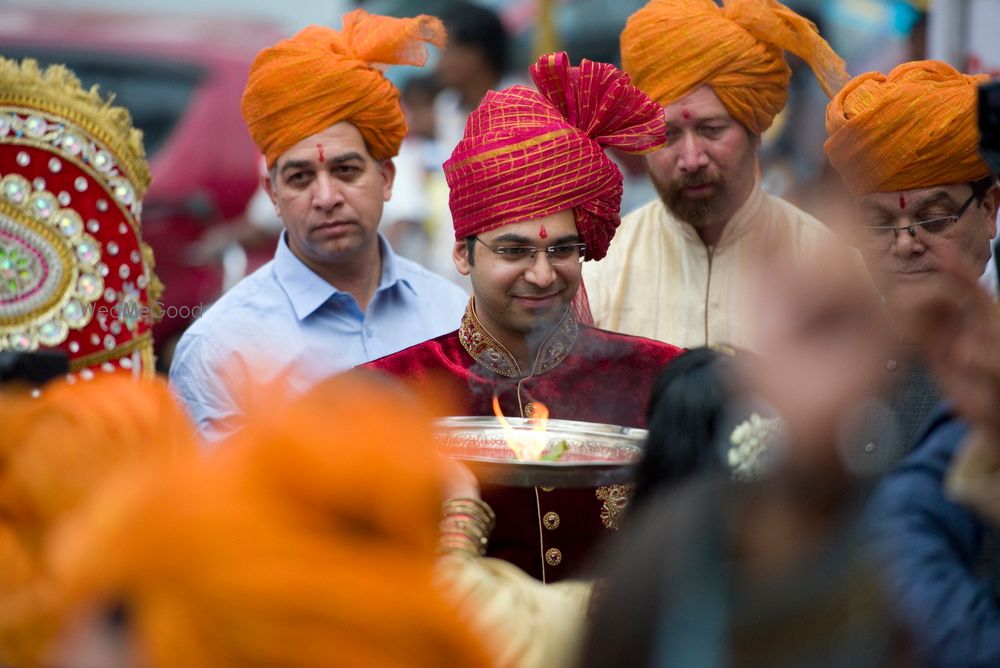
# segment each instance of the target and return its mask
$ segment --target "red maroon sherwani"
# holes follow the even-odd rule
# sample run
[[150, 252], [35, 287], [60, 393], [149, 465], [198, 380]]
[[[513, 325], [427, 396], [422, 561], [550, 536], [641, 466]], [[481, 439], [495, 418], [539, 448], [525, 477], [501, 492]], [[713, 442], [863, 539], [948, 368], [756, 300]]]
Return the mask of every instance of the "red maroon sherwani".
[[[654, 380], [668, 361], [682, 352], [678, 348], [657, 341], [610, 332], [579, 324], [569, 310], [543, 343], [535, 360], [533, 373], [524, 375], [506, 349], [478, 322], [471, 302], [458, 330], [364, 365], [404, 378], [419, 387], [429, 382], [454, 381], [457, 394], [465, 399], [464, 415], [493, 416], [492, 399], [497, 395], [504, 415], [530, 417], [536, 400], [550, 408], [550, 418], [586, 421], [644, 428], [648, 401]], [[617, 525], [628, 490], [622, 485], [583, 489], [515, 488], [483, 485], [482, 497], [495, 511], [497, 519], [488, 554], [514, 563], [535, 577], [550, 583], [564, 578], [582, 565], [591, 547]]]

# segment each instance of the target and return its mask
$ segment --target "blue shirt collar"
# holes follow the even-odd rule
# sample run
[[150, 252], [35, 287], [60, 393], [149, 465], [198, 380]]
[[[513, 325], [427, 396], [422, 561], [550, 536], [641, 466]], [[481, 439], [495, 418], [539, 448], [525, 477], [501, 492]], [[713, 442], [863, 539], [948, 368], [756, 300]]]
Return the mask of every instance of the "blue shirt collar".
[[[278, 242], [273, 265], [275, 277], [289, 299], [298, 320], [303, 320], [332, 298], [339, 294], [346, 294], [315, 273], [293, 254], [288, 245], [284, 232]], [[416, 295], [415, 289], [407, 277], [400, 275], [398, 261], [388, 242], [379, 234], [378, 238], [382, 261], [382, 272], [377, 292], [393, 288], [397, 283], [404, 286]]]

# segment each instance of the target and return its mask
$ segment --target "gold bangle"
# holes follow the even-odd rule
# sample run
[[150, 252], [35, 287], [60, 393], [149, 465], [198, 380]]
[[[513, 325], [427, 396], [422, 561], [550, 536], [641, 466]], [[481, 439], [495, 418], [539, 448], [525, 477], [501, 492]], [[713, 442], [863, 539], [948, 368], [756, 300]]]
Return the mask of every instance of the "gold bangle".
[[439, 527], [438, 552], [443, 553], [459, 551], [478, 556], [484, 555], [488, 544], [488, 538], [495, 525], [495, 514], [486, 503], [478, 499], [457, 498], [446, 501], [443, 508], [444, 514]]

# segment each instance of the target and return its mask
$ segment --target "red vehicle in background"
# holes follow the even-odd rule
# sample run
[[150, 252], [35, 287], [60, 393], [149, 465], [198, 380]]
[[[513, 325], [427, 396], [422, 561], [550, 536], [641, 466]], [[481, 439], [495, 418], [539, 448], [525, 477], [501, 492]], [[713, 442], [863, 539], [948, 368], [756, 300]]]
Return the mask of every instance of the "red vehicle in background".
[[129, 108], [135, 126], [143, 131], [146, 154], [151, 166], [152, 182], [145, 199], [142, 218], [144, 239], [154, 249], [157, 274], [166, 287], [161, 302], [163, 317], [153, 330], [161, 365], [168, 364], [174, 342], [190, 321], [219, 296], [223, 288], [223, 263], [196, 260], [195, 248], [211, 226], [224, 224], [240, 217], [260, 180], [259, 154], [240, 115], [239, 104], [251, 62], [258, 51], [286, 36], [277, 26], [266, 22], [239, 19], [41, 9], [5, 5], [0, 30], [0, 55], [11, 59], [34, 58], [43, 66], [60, 62], [76, 73], [85, 87], [98, 83], [102, 94], [115, 93], [115, 104]]

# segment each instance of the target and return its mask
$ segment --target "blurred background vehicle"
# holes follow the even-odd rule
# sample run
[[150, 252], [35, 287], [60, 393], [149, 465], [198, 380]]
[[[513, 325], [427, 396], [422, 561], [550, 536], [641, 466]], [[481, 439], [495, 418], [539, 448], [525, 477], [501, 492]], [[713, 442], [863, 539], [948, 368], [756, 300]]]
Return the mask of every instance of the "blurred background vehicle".
[[[160, 369], [166, 369], [174, 341], [188, 324], [221, 293], [225, 280], [222, 259], [195, 252], [198, 244], [212, 226], [228, 225], [241, 216], [260, 179], [259, 155], [240, 116], [239, 103], [253, 56], [262, 48], [286, 36], [286, 30], [264, 19], [214, 18], [197, 14], [175, 15], [13, 6], [4, 6], [4, 19], [0, 24], [0, 54], [9, 58], [36, 58], [41, 66], [62, 62], [78, 76], [85, 87], [97, 84], [103, 93], [114, 92], [115, 103], [130, 109], [135, 126], [143, 131], [146, 154], [151, 166], [152, 182], [142, 209], [143, 235], [155, 252], [156, 272], [166, 287], [161, 302], [163, 317], [154, 330]], [[274, 249], [259, 250], [266, 257], [250, 257], [250, 265], [263, 263]], [[234, 271], [241, 274], [247, 266], [237, 266]]]

